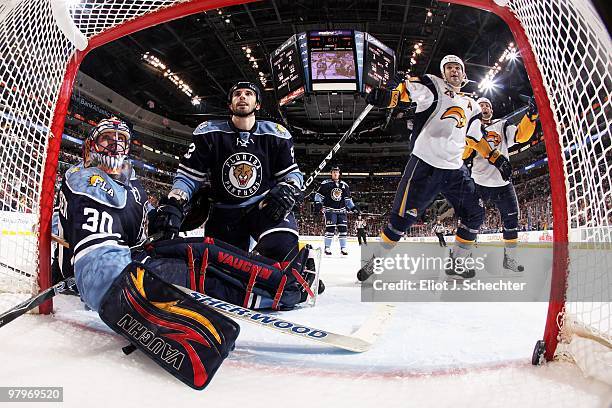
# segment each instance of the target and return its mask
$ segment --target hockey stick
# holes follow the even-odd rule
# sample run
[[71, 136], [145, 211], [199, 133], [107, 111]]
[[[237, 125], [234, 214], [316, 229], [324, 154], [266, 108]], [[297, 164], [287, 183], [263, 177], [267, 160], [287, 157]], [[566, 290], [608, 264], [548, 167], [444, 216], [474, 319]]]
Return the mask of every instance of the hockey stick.
[[392, 313], [389, 305], [380, 305], [375, 311], [353, 335], [344, 335], [281, 319], [275, 316], [237, 306], [180, 286], [174, 285], [178, 289], [190, 296], [199, 303], [212, 308], [229, 317], [283, 333], [299, 337], [306, 340], [318, 342], [330, 346], [353, 352], [360, 353], [367, 351], [373, 344], [383, 331], [385, 324], [389, 319]]
[[349, 130], [348, 129], [319, 165], [311, 174], [302, 187], [302, 191], [306, 191], [307, 188], [313, 183], [315, 179], [325, 167], [329, 161], [333, 156], [342, 146], [351, 135], [371, 110], [374, 105], [368, 104], [361, 113], [355, 121]]
[[70, 277], [65, 279], [42, 292], [36, 296], [23, 302], [0, 315], [0, 328], [22, 315], [35, 308], [56, 295], [62, 293], [75, 290], [76, 286], [76, 281], [74, 277]]
[[[0, 315], [0, 327], [1, 327], [45, 302], [58, 294], [70, 291], [76, 291], [76, 281], [74, 277], [68, 277], [33, 297], [12, 308]], [[67, 248], [69, 247], [69, 244], [62, 238], [53, 234], [51, 235], [52, 241], [53, 241]], [[153, 236], [142, 243], [129, 249], [137, 249], [153, 241], [157, 236]]]

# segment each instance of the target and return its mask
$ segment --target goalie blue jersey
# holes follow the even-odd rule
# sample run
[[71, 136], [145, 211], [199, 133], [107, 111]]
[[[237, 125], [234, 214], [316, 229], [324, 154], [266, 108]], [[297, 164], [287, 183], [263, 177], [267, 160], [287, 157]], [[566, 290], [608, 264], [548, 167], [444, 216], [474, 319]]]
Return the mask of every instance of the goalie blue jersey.
[[96, 167], [85, 168], [80, 164], [70, 168], [66, 173], [57, 200], [59, 217], [58, 234], [69, 243], [69, 248], [59, 247], [58, 259], [63, 277], [75, 276], [82, 299], [93, 309], [97, 311], [101, 300], [113, 281], [131, 260], [130, 246], [134, 246], [144, 239], [146, 232], [147, 194], [133, 172], [127, 185], [121, 184]]

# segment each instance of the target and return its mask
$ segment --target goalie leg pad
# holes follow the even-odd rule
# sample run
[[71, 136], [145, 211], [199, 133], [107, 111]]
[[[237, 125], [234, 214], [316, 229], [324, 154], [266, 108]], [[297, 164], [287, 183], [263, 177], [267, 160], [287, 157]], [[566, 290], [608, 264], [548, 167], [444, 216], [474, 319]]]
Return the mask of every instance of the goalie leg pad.
[[225, 358], [233, 348], [240, 329], [236, 323], [213, 309], [199, 303], [162, 280], [141, 263], [131, 262], [114, 282], [102, 301], [99, 314], [101, 318], [109, 327], [122, 336], [171, 374], [192, 388], [200, 390], [207, 386]]
[[[204, 293], [209, 295], [246, 308], [291, 308], [301, 301], [303, 290], [312, 295], [312, 290], [302, 277], [309, 249], [305, 248], [289, 262], [277, 262], [268, 258], [250, 253], [218, 240], [195, 238], [156, 242], [148, 248], [149, 255], [156, 258], [180, 258], [188, 265], [188, 270], [200, 271], [196, 276], [196, 281], [204, 280], [203, 285]], [[255, 297], [262, 301], [255, 302]]]

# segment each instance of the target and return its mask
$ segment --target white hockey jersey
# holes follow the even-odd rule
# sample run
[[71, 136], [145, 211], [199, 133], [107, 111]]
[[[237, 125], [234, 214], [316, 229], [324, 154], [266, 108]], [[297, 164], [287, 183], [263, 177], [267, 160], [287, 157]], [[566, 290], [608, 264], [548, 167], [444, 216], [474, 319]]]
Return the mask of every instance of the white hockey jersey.
[[[509, 157], [508, 151], [510, 147], [517, 143], [515, 137], [517, 133], [517, 126], [509, 124], [506, 120], [500, 120], [484, 127], [485, 137], [491, 148], [496, 149], [507, 158]], [[477, 153], [473, 160], [472, 171], [472, 177], [476, 184], [487, 187], [499, 187], [507, 185], [511, 182], [503, 180], [500, 173], [497, 168], [486, 159]]]
[[452, 90], [441, 78], [431, 75], [425, 75], [419, 78], [411, 78], [406, 85], [412, 101], [417, 104], [413, 133], [413, 147], [412, 154], [434, 167], [442, 169], [458, 169], [462, 167], [463, 163], [462, 157], [466, 143], [466, 136], [477, 142], [482, 138], [483, 134], [481, 129], [480, 108], [474, 99]]

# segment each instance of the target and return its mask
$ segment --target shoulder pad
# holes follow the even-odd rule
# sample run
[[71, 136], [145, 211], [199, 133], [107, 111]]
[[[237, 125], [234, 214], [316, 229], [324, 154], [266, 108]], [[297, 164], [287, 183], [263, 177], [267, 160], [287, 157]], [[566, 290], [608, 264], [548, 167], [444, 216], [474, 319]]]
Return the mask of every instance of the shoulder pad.
[[254, 134], [263, 134], [272, 135], [284, 139], [291, 139], [292, 136], [289, 132], [283, 125], [268, 121], [262, 120], [257, 122], [257, 127]]
[[192, 135], [197, 135], [204, 134], [214, 132], [235, 133], [230, 127], [227, 120], [211, 120], [203, 122], [197, 126]]
[[321, 182], [321, 185], [327, 184], [331, 182], [332, 182], [334, 181], [330, 179], [326, 179], [328, 180], [323, 180], [325, 181]]
[[66, 173], [65, 178], [66, 185], [74, 194], [78, 195], [85, 196], [101, 204], [115, 208], [121, 208], [125, 207], [127, 196], [125, 188], [116, 182], [107, 174], [96, 167], [91, 167], [85, 168], [81, 164], [71, 167]]
[[341, 184], [343, 187], [347, 187], [347, 188], [349, 187], [347, 183], [345, 181], [341, 180]]

